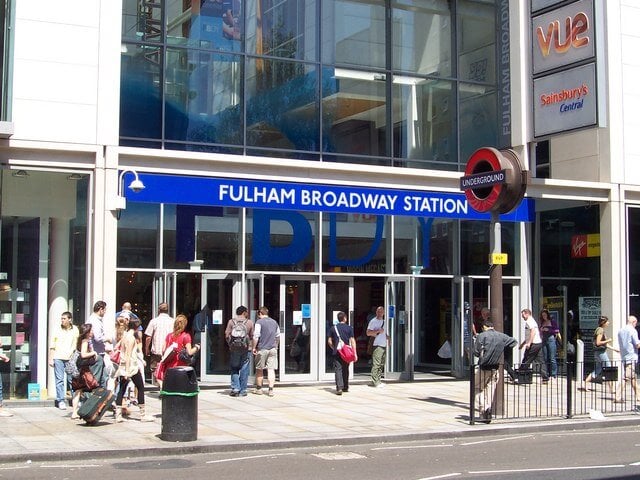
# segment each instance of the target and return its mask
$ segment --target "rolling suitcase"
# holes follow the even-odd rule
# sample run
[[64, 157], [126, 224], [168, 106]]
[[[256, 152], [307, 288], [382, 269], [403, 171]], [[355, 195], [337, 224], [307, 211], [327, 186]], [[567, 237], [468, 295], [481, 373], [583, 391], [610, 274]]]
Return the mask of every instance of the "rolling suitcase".
[[103, 388], [96, 388], [89, 394], [87, 398], [78, 409], [78, 416], [84, 420], [87, 424], [92, 425], [97, 424], [104, 414], [110, 407], [114, 400], [114, 396], [112, 392]]

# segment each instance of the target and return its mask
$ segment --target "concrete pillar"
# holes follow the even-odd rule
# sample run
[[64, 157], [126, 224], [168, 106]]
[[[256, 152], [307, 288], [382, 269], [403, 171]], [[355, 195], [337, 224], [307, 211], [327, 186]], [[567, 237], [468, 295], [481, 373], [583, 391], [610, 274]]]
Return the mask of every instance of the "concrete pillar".
[[[50, 234], [49, 249], [50, 255], [48, 296], [49, 300], [48, 313], [48, 323], [49, 341], [45, 352], [48, 360], [48, 350], [51, 345], [53, 334], [59, 326], [61, 314], [69, 309], [68, 299], [69, 295], [69, 256], [70, 220], [64, 219], [52, 218], [50, 224]], [[53, 368], [48, 366], [47, 387], [50, 397], [55, 397], [55, 378]]]

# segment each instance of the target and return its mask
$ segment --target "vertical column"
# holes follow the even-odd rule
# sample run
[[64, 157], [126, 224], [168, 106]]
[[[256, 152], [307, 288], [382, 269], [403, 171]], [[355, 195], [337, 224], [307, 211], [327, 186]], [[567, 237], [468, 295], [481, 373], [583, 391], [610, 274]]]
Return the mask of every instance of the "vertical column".
[[[52, 218], [50, 224], [50, 233], [49, 252], [50, 252], [48, 292], [49, 292], [48, 321], [49, 342], [47, 346], [44, 350], [46, 357], [48, 357], [48, 349], [51, 344], [52, 335], [60, 323], [60, 317], [62, 313], [68, 310], [69, 282], [68, 284], [69, 272], [69, 245], [70, 223], [69, 219]], [[55, 379], [53, 369], [49, 366], [47, 377], [47, 387], [49, 392], [55, 392]]]
[[[612, 335], [616, 335], [617, 331], [626, 323], [628, 294], [627, 290], [626, 245], [625, 210], [624, 204], [620, 202], [618, 198], [612, 198], [610, 202], [600, 205], [601, 212], [600, 229], [600, 270], [601, 306], [602, 314], [607, 316], [611, 319]], [[617, 191], [612, 189], [612, 197], [617, 196]]]

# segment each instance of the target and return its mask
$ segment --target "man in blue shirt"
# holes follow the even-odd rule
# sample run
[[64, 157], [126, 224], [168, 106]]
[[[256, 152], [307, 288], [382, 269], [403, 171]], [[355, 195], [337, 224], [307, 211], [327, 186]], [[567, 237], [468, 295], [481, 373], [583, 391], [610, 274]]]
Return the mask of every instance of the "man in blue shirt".
[[640, 342], [636, 328], [637, 320], [636, 316], [629, 316], [627, 323], [618, 333], [618, 340], [621, 358], [624, 368], [623, 377], [616, 395], [615, 402], [620, 403], [624, 402], [624, 395], [626, 388], [626, 383], [630, 381], [634, 392], [635, 398], [638, 399], [637, 380], [636, 382], [635, 366], [638, 360], [638, 348], [640, 348]]

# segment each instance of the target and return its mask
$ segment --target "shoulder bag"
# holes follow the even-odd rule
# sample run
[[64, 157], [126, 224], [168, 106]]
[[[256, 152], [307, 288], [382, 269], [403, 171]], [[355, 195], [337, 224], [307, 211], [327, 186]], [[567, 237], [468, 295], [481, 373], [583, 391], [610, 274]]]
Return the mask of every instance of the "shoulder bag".
[[355, 361], [356, 357], [355, 351], [350, 345], [345, 343], [342, 339], [337, 325], [334, 326], [338, 339], [338, 344], [336, 348], [342, 360], [347, 363], [351, 363]]

